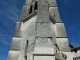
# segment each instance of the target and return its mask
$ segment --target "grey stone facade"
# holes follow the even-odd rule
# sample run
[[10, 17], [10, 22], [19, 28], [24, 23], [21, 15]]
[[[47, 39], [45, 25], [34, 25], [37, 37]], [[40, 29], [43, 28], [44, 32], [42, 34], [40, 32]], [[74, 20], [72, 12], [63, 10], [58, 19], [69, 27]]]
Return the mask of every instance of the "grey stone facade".
[[[69, 45], [67, 36], [65, 31], [64, 24], [61, 20], [59, 14], [57, 5], [56, 0], [26, 0], [24, 5], [23, 6], [22, 12], [19, 20], [17, 21], [15, 31], [13, 36], [11, 45], [8, 56], [8, 60], [72, 60], [73, 58], [74, 57], [75, 57], [73, 52], [71, 52], [70, 47]], [[71, 57], [67, 55], [71, 55], [73, 57]]]

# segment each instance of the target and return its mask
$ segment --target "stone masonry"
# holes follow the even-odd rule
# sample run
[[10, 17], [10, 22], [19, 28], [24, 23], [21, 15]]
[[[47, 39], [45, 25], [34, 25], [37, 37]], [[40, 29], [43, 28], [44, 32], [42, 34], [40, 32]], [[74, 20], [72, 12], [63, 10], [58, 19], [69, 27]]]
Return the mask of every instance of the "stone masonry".
[[[17, 21], [15, 31], [13, 36], [11, 45], [8, 56], [8, 60], [73, 60], [74, 55], [75, 54], [71, 52], [70, 47], [69, 45], [67, 36], [65, 30], [64, 24], [61, 20], [59, 14], [57, 5], [56, 0], [26, 0], [24, 5], [23, 6], [22, 12], [19, 20]], [[70, 54], [71, 56], [71, 57], [69, 56]]]

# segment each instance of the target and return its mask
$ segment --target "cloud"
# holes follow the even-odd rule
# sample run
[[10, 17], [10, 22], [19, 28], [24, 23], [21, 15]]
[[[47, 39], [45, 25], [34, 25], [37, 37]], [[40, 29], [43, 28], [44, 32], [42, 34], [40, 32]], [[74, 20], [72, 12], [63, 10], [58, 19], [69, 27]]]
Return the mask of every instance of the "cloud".
[[9, 45], [10, 43], [9, 42], [10, 36], [3, 34], [0, 33], [0, 43], [4, 44], [5, 45]]
[[10, 35], [12, 32], [13, 34], [13, 30], [10, 29], [14, 29], [14, 26], [16, 25], [14, 25], [19, 18], [20, 14], [20, 10], [21, 11], [18, 7], [18, 0], [4, 0], [0, 2], [1, 9], [0, 10], [0, 32], [6, 33], [6, 35], [8, 31]]
[[[0, 6], [1, 8], [0, 8], [0, 53], [1, 55], [0, 55], [0, 60], [6, 60], [7, 52], [8, 52], [12, 38], [12, 35], [11, 35], [12, 33], [11, 32], [13, 32], [12, 28], [13, 28], [15, 22], [16, 23], [16, 20], [19, 19], [19, 15], [20, 15], [20, 10], [18, 6], [18, 2], [19, 0], [2, 0], [0, 1]], [[10, 32], [10, 31], [12, 31]]]
[[0, 56], [0, 60], [2, 60], [6, 59], [6, 57], [2, 55]]
[[13, 21], [13, 22], [17, 22], [16, 21], [19, 17], [18, 11], [19, 11], [15, 6], [14, 8], [9, 10], [8, 8], [7, 12], [8, 10], [7, 14], [7, 18]]
[[9, 1], [5, 1], [1, 2], [3, 8], [2, 9], [0, 12], [0, 16], [1, 14], [5, 16], [6, 16], [6, 17], [14, 22], [16, 22], [16, 21], [19, 17], [19, 13], [20, 11], [17, 7], [18, 0], [7, 0]]
[[5, 45], [9, 45], [10, 44], [6, 41], [2, 41]]
[[15, 6], [11, 7], [10, 6], [8, 10], [7, 8], [7, 18], [8, 18], [15, 22], [19, 17], [19, 14], [20, 10]]

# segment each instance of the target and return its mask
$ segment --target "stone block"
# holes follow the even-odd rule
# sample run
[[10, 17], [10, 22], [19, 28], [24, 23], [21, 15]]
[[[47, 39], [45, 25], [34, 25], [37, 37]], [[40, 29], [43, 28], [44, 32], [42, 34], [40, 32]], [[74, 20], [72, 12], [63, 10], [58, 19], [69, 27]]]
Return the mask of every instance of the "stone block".
[[56, 41], [55, 30], [55, 24], [51, 23], [51, 32], [53, 39], [53, 40], [56, 45]]
[[21, 12], [20, 20], [24, 19], [26, 16], [27, 18], [27, 16], [29, 13], [30, 6], [23, 5], [22, 14]]
[[18, 20], [16, 24], [15, 30], [20, 30], [21, 24], [22, 22]]
[[22, 32], [19, 30], [15, 30], [13, 37], [22, 37]]
[[29, 40], [28, 48], [28, 52], [34, 51], [35, 44], [35, 40]]
[[[49, 18], [49, 14], [48, 7], [46, 6], [38, 6], [38, 10], [37, 14], [38, 18], [37, 16], [37, 22], [50, 22]], [[41, 1], [42, 0], [40, 0], [40, 1]]]
[[50, 14], [56, 21], [54, 22], [62, 22], [59, 15], [58, 7], [50, 7], [49, 10]]
[[10, 50], [20, 50], [20, 48], [21, 38], [15, 37], [14, 38], [13, 36], [11, 45]]
[[14, 33], [14, 35], [12, 36], [17, 37], [21, 37], [22, 33], [21, 35], [21, 29], [20, 31], [21, 23], [23, 22], [17, 21]]
[[37, 23], [37, 36], [44, 37], [52, 37], [51, 30], [51, 28], [50, 23]]
[[26, 23], [23, 23], [21, 28], [22, 34], [23, 37], [28, 38], [35, 37], [35, 33], [36, 29], [35, 31], [36, 27], [36, 24], [37, 16], [35, 16], [33, 17], [25, 22]]
[[69, 43], [67, 38], [56, 38], [56, 42], [59, 48], [59, 50], [61, 50], [63, 52], [70, 52], [70, 50]]
[[34, 60], [55, 60], [55, 57], [53, 56], [34, 56]]
[[18, 60], [19, 51], [9, 51], [8, 59], [6, 60]]
[[54, 30], [55, 28], [55, 33], [56, 37], [63, 37], [61, 38], [66, 37], [67, 37], [64, 25], [64, 23], [56, 23], [55, 27]]
[[34, 50], [34, 54], [54, 54], [54, 48], [53, 44], [54, 44], [52, 40], [52, 38], [36, 38], [36, 42]]
[[25, 3], [27, 5], [31, 4], [34, 0], [26, 0]]
[[57, 6], [56, 0], [47, 0], [49, 5], [52, 6]]
[[48, 5], [46, 3], [47, 0], [38, 0], [38, 5], [44, 6]]

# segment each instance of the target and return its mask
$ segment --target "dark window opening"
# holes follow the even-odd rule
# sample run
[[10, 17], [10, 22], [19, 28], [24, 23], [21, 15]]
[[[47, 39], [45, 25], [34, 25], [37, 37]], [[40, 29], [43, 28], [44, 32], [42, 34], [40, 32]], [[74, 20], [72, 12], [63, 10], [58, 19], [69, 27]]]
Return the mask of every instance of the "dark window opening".
[[28, 45], [28, 39], [27, 41], [27, 47]]
[[31, 4], [29, 14], [33, 13], [32, 12], [32, 6]]
[[36, 11], [38, 7], [36, 6], [38, 6], [38, 2], [35, 2], [35, 9]]
[[28, 49], [28, 45], [29, 41], [27, 39], [26, 44], [24, 54], [24, 56], [25, 60], [27, 60], [27, 54], [26, 56]]
[[27, 56], [26, 55], [24, 56], [25, 60], [27, 60]]

